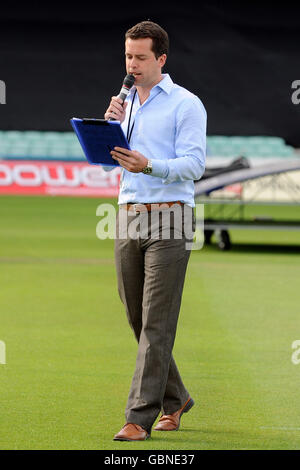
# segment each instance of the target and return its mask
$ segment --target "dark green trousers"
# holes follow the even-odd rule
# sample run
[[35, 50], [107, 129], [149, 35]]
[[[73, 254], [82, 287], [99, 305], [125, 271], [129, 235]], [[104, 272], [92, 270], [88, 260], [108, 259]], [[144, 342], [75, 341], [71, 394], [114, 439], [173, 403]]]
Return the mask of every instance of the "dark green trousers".
[[[163, 209], [164, 216], [154, 223], [150, 221], [151, 213], [129, 213], [121, 207], [117, 216], [115, 250], [115, 257], [119, 295], [126, 309], [128, 320], [138, 342], [138, 349], [135, 372], [133, 377], [125, 414], [126, 422], [138, 424], [149, 432], [159, 413], [170, 414], [181, 408], [188, 398], [189, 394], [183, 383], [172, 355], [185, 276], [190, 253], [187, 242], [192, 240], [183, 233], [188, 218], [189, 226], [194, 228], [193, 212], [192, 208], [185, 206], [185, 215], [182, 207], [177, 208], [180, 212], [181, 218], [177, 215], [176, 222], [173, 209]], [[136, 234], [143, 224], [145, 233]], [[130, 235], [124, 233], [124, 228], [131, 228]], [[149, 223], [142, 224], [143, 220]]]

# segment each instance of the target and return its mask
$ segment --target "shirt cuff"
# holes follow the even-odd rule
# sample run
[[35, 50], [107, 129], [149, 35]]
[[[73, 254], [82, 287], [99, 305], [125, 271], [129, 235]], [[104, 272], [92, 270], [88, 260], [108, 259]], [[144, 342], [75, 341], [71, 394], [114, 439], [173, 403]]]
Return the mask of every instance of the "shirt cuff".
[[154, 159], [153, 161], [152, 159], [152, 170], [151, 175], [157, 177], [163, 178], [167, 178], [169, 170], [168, 167], [167, 161], [163, 160], [158, 160]]

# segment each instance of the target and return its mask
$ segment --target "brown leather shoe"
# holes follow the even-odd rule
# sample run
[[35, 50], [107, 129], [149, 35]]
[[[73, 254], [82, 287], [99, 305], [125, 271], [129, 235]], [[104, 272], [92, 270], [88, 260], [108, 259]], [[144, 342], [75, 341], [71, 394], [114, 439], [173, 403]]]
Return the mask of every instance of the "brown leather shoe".
[[132, 423], [126, 423], [119, 433], [115, 435], [113, 440], [124, 441], [142, 441], [148, 439], [150, 436], [150, 434], [140, 426], [136, 424]]
[[187, 412], [191, 409], [194, 404], [194, 400], [190, 397], [184, 405], [178, 410], [174, 413], [170, 415], [162, 415], [158, 423], [154, 429], [154, 430], [159, 431], [174, 431], [179, 429], [180, 423], [180, 419], [182, 414]]

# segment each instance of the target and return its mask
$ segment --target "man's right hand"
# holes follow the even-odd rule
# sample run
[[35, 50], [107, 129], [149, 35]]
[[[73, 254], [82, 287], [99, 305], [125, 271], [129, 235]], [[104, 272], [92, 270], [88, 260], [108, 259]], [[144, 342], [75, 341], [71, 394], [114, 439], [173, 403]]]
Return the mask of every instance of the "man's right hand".
[[113, 118], [118, 121], [123, 122], [125, 118], [126, 112], [127, 102], [123, 102], [119, 97], [113, 96], [111, 100], [110, 104], [106, 111], [104, 115], [104, 117], [107, 121], [109, 118]]

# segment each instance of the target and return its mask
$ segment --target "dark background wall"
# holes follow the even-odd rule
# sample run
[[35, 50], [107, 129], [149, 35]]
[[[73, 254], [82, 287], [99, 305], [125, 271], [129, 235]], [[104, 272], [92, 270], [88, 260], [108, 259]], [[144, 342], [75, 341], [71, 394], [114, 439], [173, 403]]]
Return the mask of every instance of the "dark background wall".
[[165, 70], [175, 82], [189, 89], [201, 98], [208, 112], [208, 134], [243, 135], [276, 135], [284, 137], [289, 144], [300, 147], [300, 105], [294, 105], [291, 100], [293, 80], [300, 79], [300, 7], [284, 2], [280, 4], [250, 2], [243, 4], [228, 1], [188, 2], [177, 3], [159, 2], [130, 4], [130, 7], [119, 7], [115, 2], [78, 4], [26, 3], [17, 7], [15, 3], [2, 5], [0, 13], [0, 79], [6, 81], [7, 93], [7, 105], [0, 105], [0, 129], [71, 130], [69, 119], [74, 116], [102, 117], [111, 95], [118, 93], [125, 72], [124, 61], [124, 32], [136, 22], [149, 18], [160, 24], [168, 31], [170, 39], [170, 53]]

